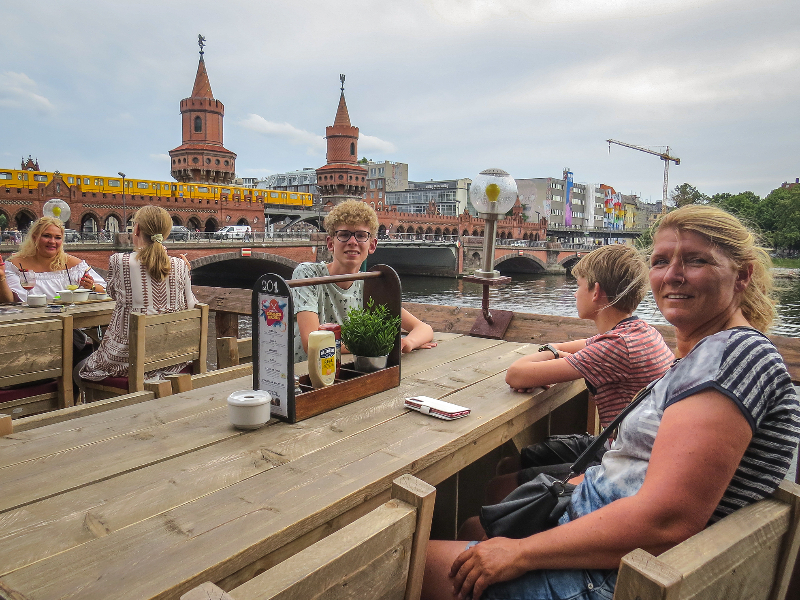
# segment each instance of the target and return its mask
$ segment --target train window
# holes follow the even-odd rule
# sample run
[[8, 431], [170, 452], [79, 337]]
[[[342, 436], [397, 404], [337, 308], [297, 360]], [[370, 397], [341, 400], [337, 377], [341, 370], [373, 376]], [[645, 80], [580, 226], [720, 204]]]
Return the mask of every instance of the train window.
[[200, 186], [197, 188], [199, 193], [207, 193], [209, 192], [209, 188], [208, 187]]
[[223, 194], [230, 194], [232, 190], [224, 188], [221, 190]]
[[73, 177], [68, 177], [68, 183], [73, 184], [75, 183], [75, 178]]
[[12, 176], [10, 172], [0, 172], [0, 179], [12, 179]]
[[278, 198], [279, 196], [277, 192], [270, 192], [270, 197], [274, 198]]
[[109, 180], [108, 183], [109, 187], [120, 187], [121, 183], [120, 181], [116, 180]]
[[146, 182], [137, 182], [136, 185], [138, 189], [147, 189], [149, 186], [150, 185]]
[[45, 175], [34, 175], [33, 177], [34, 181], [45, 182], [47, 181], [47, 176]]
[[297, 199], [297, 194], [290, 194], [289, 198], [292, 199]]
[[100, 186], [104, 185], [103, 179], [96, 178], [94, 182], [94, 185]]
[[176, 185], [172, 185], [172, 191], [176, 191], [177, 190], [177, 186]]
[[285, 193], [281, 193], [281, 197], [282, 199], [286, 199], [287, 198], [287, 194]]
[[28, 176], [27, 173], [19, 173], [18, 176], [18, 180], [22, 180], [26, 181], [28, 180]]

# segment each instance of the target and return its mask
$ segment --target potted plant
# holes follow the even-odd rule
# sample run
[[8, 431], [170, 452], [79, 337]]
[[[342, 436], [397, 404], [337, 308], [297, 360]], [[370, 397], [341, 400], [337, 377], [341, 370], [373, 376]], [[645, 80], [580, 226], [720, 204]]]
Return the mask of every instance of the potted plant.
[[341, 326], [341, 334], [342, 342], [354, 356], [354, 365], [356, 370], [364, 372], [372, 372], [386, 367], [388, 355], [393, 349], [399, 331], [401, 318], [391, 316], [386, 305], [382, 304], [376, 307], [371, 297], [366, 307], [350, 309], [347, 314], [347, 318]]

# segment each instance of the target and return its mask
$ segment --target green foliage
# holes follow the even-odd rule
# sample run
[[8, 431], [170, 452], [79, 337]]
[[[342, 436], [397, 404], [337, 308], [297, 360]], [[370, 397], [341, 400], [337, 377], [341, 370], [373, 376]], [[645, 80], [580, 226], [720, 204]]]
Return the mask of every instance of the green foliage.
[[653, 229], [652, 227], [643, 231], [641, 235], [634, 240], [634, 246], [638, 249], [646, 252], [649, 251], [652, 245], [653, 233]]
[[704, 204], [708, 202], [710, 198], [688, 183], [683, 183], [682, 185], [676, 186], [670, 195], [670, 198], [676, 207], [681, 207], [690, 204]]
[[4, 214], [0, 214], [0, 229], [5, 229], [8, 224], [8, 220], [6, 216]]
[[393, 347], [400, 328], [400, 316], [392, 317], [386, 305], [382, 304], [376, 307], [371, 297], [367, 305], [364, 309], [354, 308], [349, 310], [345, 321], [341, 326], [342, 342], [353, 354], [366, 357], [373, 357], [384, 356], [390, 353]]

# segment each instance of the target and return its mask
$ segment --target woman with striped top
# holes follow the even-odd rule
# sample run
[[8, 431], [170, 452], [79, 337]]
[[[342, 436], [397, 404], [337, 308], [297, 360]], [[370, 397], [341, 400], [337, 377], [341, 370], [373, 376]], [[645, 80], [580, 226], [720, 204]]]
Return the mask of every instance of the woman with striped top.
[[662, 314], [676, 328], [678, 362], [650, 388], [649, 393], [621, 425], [618, 438], [599, 466], [588, 469], [573, 494], [570, 506], [556, 528], [519, 540], [496, 538], [474, 543], [432, 541], [428, 549], [424, 598], [520, 598], [531, 599], [576, 598], [611, 598], [621, 557], [637, 547], [658, 555], [733, 511], [770, 495], [784, 478], [800, 436], [800, 406], [782, 358], [765, 334], [774, 317], [769, 257], [739, 220], [716, 208], [692, 204], [665, 215], [656, 226], [650, 263], [650, 286]]

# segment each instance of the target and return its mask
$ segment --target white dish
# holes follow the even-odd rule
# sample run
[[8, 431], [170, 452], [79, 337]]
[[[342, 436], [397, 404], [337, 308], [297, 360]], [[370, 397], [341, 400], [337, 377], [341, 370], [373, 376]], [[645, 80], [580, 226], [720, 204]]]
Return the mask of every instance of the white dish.
[[65, 290], [59, 290], [58, 293], [61, 302], [73, 302], [73, 291], [64, 289]]
[[77, 289], [72, 292], [72, 302], [86, 302], [89, 298], [89, 290], [85, 289]]
[[228, 398], [228, 412], [230, 421], [234, 427], [241, 429], [256, 429], [267, 423], [270, 418], [271, 395], [267, 392], [260, 390], [243, 390], [232, 393]]
[[46, 295], [42, 294], [28, 294], [26, 302], [31, 307], [39, 307], [47, 305], [47, 299]]

